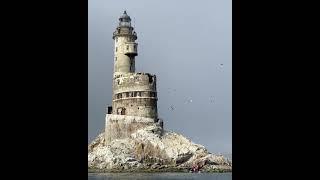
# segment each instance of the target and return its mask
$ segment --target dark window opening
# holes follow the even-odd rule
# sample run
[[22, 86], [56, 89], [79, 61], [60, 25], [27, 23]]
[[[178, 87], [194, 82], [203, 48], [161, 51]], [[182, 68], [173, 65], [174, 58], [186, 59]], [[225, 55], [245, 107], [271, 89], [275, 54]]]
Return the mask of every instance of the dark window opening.
[[125, 111], [126, 109], [122, 107], [117, 109], [117, 114], [124, 115], [125, 115]]
[[153, 81], [153, 80], [152, 76], [148, 74], [149, 82], [150, 83], [154, 82]]
[[112, 114], [112, 106], [108, 106], [108, 114]]

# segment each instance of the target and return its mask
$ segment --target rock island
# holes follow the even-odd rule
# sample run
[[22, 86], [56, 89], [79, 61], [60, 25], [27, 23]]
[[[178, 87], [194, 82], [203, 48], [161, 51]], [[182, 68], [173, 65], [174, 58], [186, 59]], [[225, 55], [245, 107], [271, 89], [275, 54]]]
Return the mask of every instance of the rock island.
[[138, 54], [137, 34], [131, 24], [131, 19], [125, 11], [119, 19], [119, 23], [112, 36], [114, 41], [114, 61], [112, 106], [107, 107], [104, 132], [99, 135], [88, 145], [88, 164], [89, 172], [164, 172], [179, 171], [186, 172], [193, 171], [216, 172], [230, 172], [232, 168], [231, 161], [222, 156], [208, 152], [204, 146], [194, 143], [182, 135], [174, 132], [168, 131], [163, 128], [163, 121], [158, 117], [157, 104], [158, 97], [157, 96], [156, 75], [142, 72], [135, 72], [135, 58]]

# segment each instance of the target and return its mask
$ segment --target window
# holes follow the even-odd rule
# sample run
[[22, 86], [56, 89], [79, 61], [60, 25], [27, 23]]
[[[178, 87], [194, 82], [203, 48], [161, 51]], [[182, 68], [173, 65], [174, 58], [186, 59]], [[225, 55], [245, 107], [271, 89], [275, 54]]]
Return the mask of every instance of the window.
[[134, 44], [134, 50], [138, 49], [137, 48], [136, 44], [135, 46]]
[[118, 49], [116, 46], [116, 53]]
[[131, 56], [130, 58], [130, 71], [133, 72], [134, 70], [133, 60]]
[[115, 57], [115, 61], [117, 61], [117, 57]]
[[129, 45], [126, 46], [127, 50], [129, 50]]
[[118, 37], [116, 37], [116, 42], [118, 42]]

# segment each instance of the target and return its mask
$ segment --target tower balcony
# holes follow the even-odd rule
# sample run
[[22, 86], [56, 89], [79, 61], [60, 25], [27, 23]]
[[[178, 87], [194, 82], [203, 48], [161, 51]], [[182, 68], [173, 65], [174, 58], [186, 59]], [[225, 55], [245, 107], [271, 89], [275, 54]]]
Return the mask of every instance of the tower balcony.
[[115, 37], [120, 36], [127, 36], [125, 37], [131, 36], [133, 40], [136, 40], [137, 38], [137, 34], [134, 30], [133, 32], [133, 28], [131, 26], [128, 30], [128, 28], [123, 28], [123, 27], [121, 28], [117, 28], [116, 31], [113, 32], [113, 34], [112, 38], [115, 39]]
[[126, 44], [125, 42], [124, 54], [128, 56], [136, 56], [138, 55], [137, 50], [137, 48], [138, 44], [134, 42], [127, 42]]

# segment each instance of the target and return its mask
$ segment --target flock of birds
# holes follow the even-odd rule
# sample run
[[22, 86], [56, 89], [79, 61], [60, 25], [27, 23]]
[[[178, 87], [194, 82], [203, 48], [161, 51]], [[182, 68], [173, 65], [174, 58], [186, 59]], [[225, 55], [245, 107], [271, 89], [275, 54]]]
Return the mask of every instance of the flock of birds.
[[[193, 102], [193, 100], [190, 96], [185, 102], [185, 104], [188, 104]], [[174, 105], [171, 105], [168, 109], [172, 111], [176, 110], [175, 109]], [[209, 97], [209, 101], [210, 103], [214, 103], [214, 99], [211, 95], [211, 97]], [[174, 91], [176, 91], [176, 89], [171, 90]], [[170, 93], [170, 90], [169, 91]]]
[[[186, 100], [185, 104], [188, 103], [192, 103], [193, 101], [191, 97], [189, 98], [187, 99], [189, 100]], [[172, 111], [176, 110], [175, 109], [175, 108], [172, 104], [168, 109]], [[214, 100], [212, 96], [209, 98], [209, 102], [212, 103], [214, 102]], [[167, 92], [171, 93], [170, 92], [174, 91], [172, 92], [176, 92], [176, 89], [172, 89], [172, 91], [170, 91], [170, 88], [168, 89], [169, 91]], [[220, 66], [222, 68], [224, 64], [221, 63]]]

